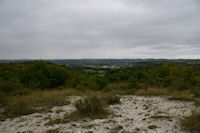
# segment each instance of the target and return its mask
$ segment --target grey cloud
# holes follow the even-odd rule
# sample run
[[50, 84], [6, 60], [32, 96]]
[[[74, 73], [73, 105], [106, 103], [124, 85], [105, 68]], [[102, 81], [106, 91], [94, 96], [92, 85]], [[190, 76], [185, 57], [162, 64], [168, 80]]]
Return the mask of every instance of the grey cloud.
[[45, 1], [37, 0], [21, 0], [17, 1], [9, 0], [0, 0], [0, 58], [200, 58], [200, 36], [200, 4], [199, 0], [125, 0], [56, 0], [43, 0]]

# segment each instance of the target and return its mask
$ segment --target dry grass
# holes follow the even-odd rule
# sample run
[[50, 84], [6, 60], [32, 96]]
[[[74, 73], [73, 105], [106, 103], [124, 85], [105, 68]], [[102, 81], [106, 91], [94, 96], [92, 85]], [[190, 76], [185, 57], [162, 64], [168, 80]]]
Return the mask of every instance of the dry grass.
[[172, 100], [186, 101], [195, 101], [195, 99], [193, 97], [185, 95], [181, 95], [183, 96], [172, 96], [167, 99]]
[[66, 101], [66, 97], [63, 91], [55, 90], [53, 91], [34, 91], [28, 95], [22, 96], [7, 96], [6, 100], [6, 104], [3, 110], [3, 114], [8, 117], [13, 117], [17, 116], [30, 114], [36, 112], [41, 111], [41, 109], [37, 109], [36, 107], [49, 107], [47, 108], [54, 106], [60, 106], [66, 104], [70, 104], [68, 103], [70, 102]]
[[[114, 104], [119, 103], [120, 98], [116, 96], [116, 94], [121, 95], [146, 95], [153, 96], [166, 95], [170, 95], [172, 91], [174, 95], [180, 94], [178, 95], [180, 96], [173, 96], [168, 99], [173, 100], [195, 101], [196, 105], [200, 105], [200, 100], [195, 100], [199, 98], [194, 95], [199, 93], [199, 91], [197, 90], [175, 91], [167, 89], [150, 88], [148, 89], [143, 89], [135, 91], [136, 90], [119, 90], [103, 91], [81, 90], [72, 89], [52, 90], [47, 90], [43, 91], [37, 90], [32, 90], [24, 89], [13, 91], [13, 93], [9, 93], [9, 95], [5, 95], [4, 93], [0, 93], [0, 107], [3, 108], [3, 114], [8, 117], [12, 117], [31, 113], [40, 111], [42, 111], [35, 108], [38, 107], [45, 107], [60, 106], [65, 104], [69, 104], [69, 102], [65, 100], [67, 96], [76, 95], [83, 96], [92, 96], [97, 95], [101, 97], [101, 102], [103, 102], [103, 104]], [[23, 105], [24, 110], [20, 110]]]
[[88, 118], [95, 119], [102, 119], [107, 117], [110, 113], [109, 111], [105, 109], [106, 105], [104, 103], [103, 105], [103, 100], [97, 97], [93, 96], [94, 97], [90, 97], [80, 100], [76, 101], [74, 104], [74, 105], [76, 108], [76, 110], [70, 114], [66, 114], [63, 118], [51, 119], [48, 121], [47, 125], [52, 125], [60, 123], [67, 123], [71, 121], [76, 121], [80, 119]]
[[135, 92], [135, 95], [142, 95], [155, 96], [164, 95], [168, 95], [169, 93], [170, 92], [166, 89], [151, 88], [147, 88], [149, 89], [141, 89]]
[[93, 97], [85, 98], [86, 99], [76, 101], [74, 105], [79, 113], [86, 115], [96, 115], [102, 112], [104, 112], [103, 104], [99, 98], [94, 96]]

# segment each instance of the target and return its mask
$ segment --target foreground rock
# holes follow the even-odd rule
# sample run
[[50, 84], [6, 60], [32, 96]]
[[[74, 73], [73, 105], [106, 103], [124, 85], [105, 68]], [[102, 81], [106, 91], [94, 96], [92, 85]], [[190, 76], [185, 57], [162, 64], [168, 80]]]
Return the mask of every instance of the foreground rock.
[[[170, 132], [168, 133], [182, 132], [186, 132], [181, 129], [180, 124], [180, 120], [185, 116], [190, 115], [192, 110], [196, 108], [193, 102], [174, 101], [170, 101], [163, 97], [152, 97], [130, 96], [122, 96], [119, 104], [109, 106], [109, 110], [115, 114], [110, 116], [106, 119], [97, 119], [95, 120], [85, 119], [73, 122], [73, 121], [68, 123], [62, 124], [57, 124], [50, 126], [46, 124], [50, 119], [61, 118], [66, 114], [70, 113], [75, 110], [73, 104], [57, 107], [52, 108], [52, 112], [44, 113], [36, 113], [29, 115], [10, 119], [0, 122], [0, 132], [3, 133], [28, 132], [41, 133], [45, 132], [49, 130], [56, 130], [60, 132], [68, 133], [77, 132], [100, 132], [98, 133], [107, 132], [144, 132], [153, 133], [157, 132], [162, 133]], [[80, 97], [69, 97], [72, 103]]]

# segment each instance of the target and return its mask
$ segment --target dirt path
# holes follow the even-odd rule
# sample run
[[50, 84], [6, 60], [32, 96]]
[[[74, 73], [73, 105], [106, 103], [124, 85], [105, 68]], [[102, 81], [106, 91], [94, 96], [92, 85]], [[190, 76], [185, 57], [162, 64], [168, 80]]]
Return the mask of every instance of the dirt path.
[[[152, 133], [168, 133], [166, 132], [172, 133], [179, 132], [185, 132], [180, 129], [180, 119], [184, 116], [190, 115], [192, 109], [196, 109], [192, 102], [174, 101], [170, 101], [163, 97], [152, 97], [130, 96], [122, 96], [120, 104], [113, 105], [109, 106], [109, 110], [113, 111], [115, 115], [110, 116], [106, 119], [98, 119], [94, 120], [86, 119], [68, 123], [64, 124], [58, 124], [51, 126], [46, 125], [50, 117], [51, 118], [63, 118], [64, 114], [69, 113], [75, 110], [73, 104], [57, 107], [52, 108], [52, 112], [44, 113], [36, 113], [29, 115], [6, 120], [0, 123], [0, 133], [12, 133], [28, 131], [36, 133], [41, 133], [51, 129], [56, 129], [60, 132], [67, 132], [73, 133], [71, 132], [84, 133], [90, 131], [100, 133], [105, 132], [137, 132], [141, 133], [145, 132]], [[70, 97], [71, 101], [75, 101], [78, 97]]]

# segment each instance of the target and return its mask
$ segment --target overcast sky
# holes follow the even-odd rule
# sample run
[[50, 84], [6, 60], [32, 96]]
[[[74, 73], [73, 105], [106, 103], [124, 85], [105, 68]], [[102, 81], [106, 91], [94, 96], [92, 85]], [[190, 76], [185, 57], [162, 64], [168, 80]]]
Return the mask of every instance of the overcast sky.
[[0, 59], [49, 59], [104, 58], [200, 58], [200, 0], [0, 0]]

